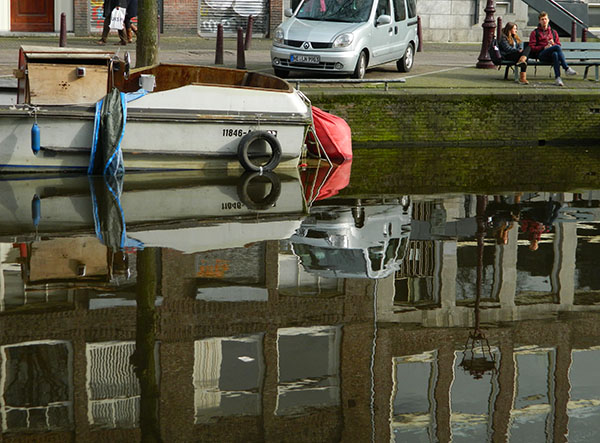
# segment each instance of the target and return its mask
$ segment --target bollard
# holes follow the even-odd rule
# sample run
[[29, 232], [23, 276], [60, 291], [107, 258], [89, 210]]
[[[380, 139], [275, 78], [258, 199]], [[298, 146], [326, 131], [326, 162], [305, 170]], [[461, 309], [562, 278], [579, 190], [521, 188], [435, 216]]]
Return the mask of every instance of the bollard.
[[223, 63], [223, 26], [220, 22], [217, 26], [216, 44], [215, 61], [215, 65], [222, 65]]
[[66, 21], [66, 15], [65, 13], [61, 13], [60, 20], [60, 32], [59, 43], [59, 47], [65, 47], [66, 45], [67, 40]]
[[418, 44], [417, 51], [418, 52], [422, 52], [423, 46], [422, 29], [421, 20], [420, 16], [417, 16], [417, 34], [419, 42]]
[[247, 23], [246, 36], [245, 40], [244, 49], [247, 50], [249, 49], [252, 37], [253, 23], [254, 18], [251, 14], [250, 16], [249, 14]]
[[499, 17], [497, 19], [496, 38], [498, 43], [499, 43], [502, 37], [502, 19], [503, 18]]
[[243, 31], [242, 27], [237, 27], [237, 63], [236, 65], [237, 69], [245, 69], [246, 67], [245, 60]]
[[571, 32], [570, 41], [572, 42], [576, 42], [576, 25], [575, 21], [572, 21], [571, 26]]
[[582, 31], [581, 41], [583, 42], [587, 42], [587, 28], [583, 28]]

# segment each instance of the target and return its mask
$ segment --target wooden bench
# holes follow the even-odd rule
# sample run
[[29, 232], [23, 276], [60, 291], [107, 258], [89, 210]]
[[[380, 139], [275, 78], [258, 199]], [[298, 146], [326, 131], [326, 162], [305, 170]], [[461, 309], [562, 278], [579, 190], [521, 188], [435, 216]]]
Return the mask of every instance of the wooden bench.
[[[600, 79], [599, 66], [600, 68], [600, 42], [572, 42], [561, 42], [561, 46], [566, 60], [569, 66], [585, 66], [583, 79], [587, 79], [589, 68], [595, 67], [595, 81], [599, 83]], [[508, 78], [509, 69], [513, 69], [514, 73], [514, 80], [518, 82], [519, 70], [515, 65], [515, 61], [503, 60], [501, 66], [506, 66], [504, 79]], [[552, 66], [551, 63], [530, 58], [527, 61], [528, 66]], [[527, 41], [523, 44], [527, 45]]]

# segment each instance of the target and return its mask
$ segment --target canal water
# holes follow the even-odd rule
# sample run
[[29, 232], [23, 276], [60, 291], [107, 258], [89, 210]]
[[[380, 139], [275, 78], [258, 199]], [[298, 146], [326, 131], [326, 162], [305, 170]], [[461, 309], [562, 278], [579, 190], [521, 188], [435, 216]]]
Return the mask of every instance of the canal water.
[[430, 172], [416, 160], [424, 155], [407, 149], [404, 162], [389, 160], [389, 152], [376, 152], [336, 168], [311, 168], [285, 173], [241, 174], [236, 171], [160, 174], [126, 174], [124, 180], [89, 179], [81, 176], [4, 176], [0, 182], [0, 417], [4, 441], [209, 441], [370, 442], [597, 441], [600, 437], [600, 195], [592, 171], [597, 160], [582, 158], [588, 151], [579, 147], [576, 166], [564, 160], [573, 153], [549, 149], [538, 161], [551, 168], [548, 174], [474, 166], [482, 151], [455, 149], [445, 163], [467, 165], [442, 172], [433, 152], [428, 153]]

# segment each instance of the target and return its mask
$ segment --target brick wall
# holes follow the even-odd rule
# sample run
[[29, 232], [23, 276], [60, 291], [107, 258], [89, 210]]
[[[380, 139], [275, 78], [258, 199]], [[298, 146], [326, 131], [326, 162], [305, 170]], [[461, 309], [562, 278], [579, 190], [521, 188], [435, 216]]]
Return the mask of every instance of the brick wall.
[[90, 0], [74, 0], [73, 5], [73, 14], [74, 12], [73, 22], [74, 32], [76, 36], [85, 36], [89, 35], [90, 31]]
[[164, 1], [163, 22], [163, 30], [165, 35], [182, 35], [197, 34], [198, 30], [198, 12], [200, 0], [172, 0], [168, 2]]
[[369, 144], [382, 143], [411, 145], [442, 146], [452, 144], [477, 143], [484, 146], [508, 144], [569, 143], [573, 146], [580, 141], [596, 141], [600, 139], [600, 97], [596, 95], [564, 94], [558, 95], [518, 94], [458, 94], [454, 95], [410, 94], [369, 90], [363, 94], [307, 94], [314, 105], [346, 119], [352, 130], [353, 143]]
[[271, 0], [270, 5], [270, 14], [269, 31], [270, 31], [269, 35], [272, 36], [275, 29], [283, 20], [283, 10], [285, 7], [283, 0]]

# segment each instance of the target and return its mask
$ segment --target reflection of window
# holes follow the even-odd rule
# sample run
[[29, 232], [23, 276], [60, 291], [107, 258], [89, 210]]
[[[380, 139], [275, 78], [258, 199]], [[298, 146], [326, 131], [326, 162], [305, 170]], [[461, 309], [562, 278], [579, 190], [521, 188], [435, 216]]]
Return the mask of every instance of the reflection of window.
[[278, 288], [280, 295], [315, 296], [321, 295], [325, 296], [330, 295], [339, 295], [343, 293], [343, 279], [324, 277], [317, 274], [308, 272], [300, 265], [299, 260], [290, 250], [285, 249], [289, 247], [289, 243], [281, 242], [280, 245], [278, 281]]
[[437, 352], [431, 351], [422, 354], [393, 358], [394, 384], [392, 399], [392, 425], [394, 441], [430, 441], [434, 431], [434, 420], [435, 402], [433, 394], [437, 376]]
[[519, 305], [541, 303], [550, 303], [554, 302], [558, 288], [553, 288], [552, 274], [555, 261], [553, 241], [549, 241], [552, 234], [543, 234], [537, 250], [530, 250], [530, 242], [527, 234], [520, 232], [517, 256], [517, 286], [515, 302]]
[[569, 372], [570, 382], [570, 400], [568, 405], [569, 425], [569, 437], [570, 441], [586, 441], [590, 431], [597, 429], [597, 424], [600, 417], [600, 387], [598, 384], [598, 375], [600, 372], [600, 348], [596, 347], [595, 348], [580, 350], [573, 350], [572, 355], [572, 364]]
[[261, 396], [264, 373], [264, 365], [262, 345], [263, 334], [245, 336], [212, 338], [195, 341], [195, 357], [193, 379], [193, 383], [195, 395], [195, 424], [209, 422], [213, 417], [232, 416], [257, 416], [261, 414]]
[[[498, 390], [497, 372], [488, 371], [483, 373], [480, 378], [476, 378], [468, 371], [464, 370], [460, 365], [465, 356], [463, 351], [458, 351], [455, 359], [454, 376], [450, 395], [451, 401], [451, 429], [453, 435], [461, 435], [466, 432], [471, 437], [471, 441], [488, 441], [492, 424], [492, 410]], [[497, 363], [499, 361], [498, 350], [492, 347], [491, 351]], [[476, 357], [482, 357], [481, 352], [476, 352]]]
[[340, 327], [315, 326], [306, 328], [286, 328], [278, 330], [278, 391], [276, 415], [288, 415], [297, 413], [309, 408], [320, 408], [339, 405], [339, 360], [341, 336]]
[[594, 304], [600, 302], [600, 273], [596, 271], [598, 268], [597, 263], [600, 252], [600, 244], [596, 241], [600, 234], [600, 223], [579, 223], [577, 230], [576, 264], [575, 275], [575, 304]]
[[86, 378], [89, 402], [88, 417], [91, 425], [106, 428], [131, 428], [137, 426], [139, 414], [139, 404], [140, 394], [139, 383], [134, 371], [134, 368], [129, 359], [135, 350], [135, 342], [107, 342], [105, 343], [92, 343], [86, 345], [87, 367], [87, 374]]
[[[478, 252], [478, 246], [472, 242], [464, 242], [458, 243], [457, 254], [456, 298], [457, 302], [471, 302], [475, 300], [477, 292]], [[483, 248], [482, 289], [481, 298], [485, 300], [497, 300], [497, 294], [493, 294], [494, 278], [495, 255], [499, 249], [488, 245]]]
[[1, 377], [2, 395], [0, 402], [3, 432], [11, 432], [61, 430], [69, 429], [72, 423], [72, 346], [67, 342], [49, 340], [11, 345], [1, 347]]
[[544, 435], [553, 415], [552, 406], [554, 402], [553, 395], [553, 386], [555, 359], [555, 351], [551, 349], [545, 349], [534, 347], [517, 348], [514, 353], [516, 376], [515, 398], [514, 405], [511, 415], [512, 420], [511, 435], [515, 442], [529, 440], [530, 435]]

